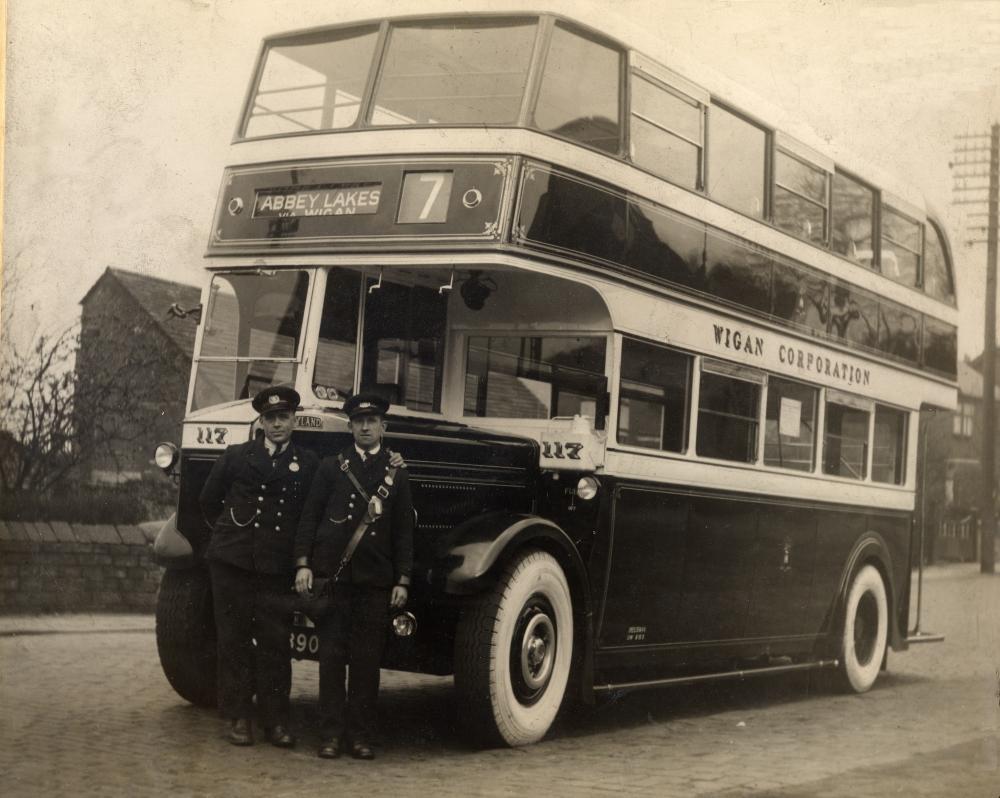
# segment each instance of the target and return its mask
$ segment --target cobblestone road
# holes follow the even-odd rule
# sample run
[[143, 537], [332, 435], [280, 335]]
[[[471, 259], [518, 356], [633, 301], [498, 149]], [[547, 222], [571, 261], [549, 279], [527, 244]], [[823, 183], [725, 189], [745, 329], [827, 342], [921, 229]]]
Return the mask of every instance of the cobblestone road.
[[867, 696], [848, 696], [812, 691], [807, 678], [765, 680], [639, 693], [560, 722], [544, 743], [518, 750], [475, 750], [458, 733], [450, 680], [385, 672], [381, 702], [383, 751], [375, 763], [315, 758], [317, 677], [314, 663], [296, 665], [293, 712], [301, 743], [291, 753], [260, 744], [244, 750], [227, 745], [216, 714], [187, 705], [170, 690], [158, 667], [151, 619], [143, 616], [82, 616], [28, 619], [0, 618], [0, 794], [6, 798], [43, 795], [110, 796], [175, 795], [268, 796], [353, 795], [517, 796], [636, 795], [679, 796], [1000, 796], [1000, 707], [1000, 576], [981, 576], [974, 565], [932, 569], [928, 576], [924, 627], [948, 634], [946, 644], [920, 646], [890, 659], [890, 667]]

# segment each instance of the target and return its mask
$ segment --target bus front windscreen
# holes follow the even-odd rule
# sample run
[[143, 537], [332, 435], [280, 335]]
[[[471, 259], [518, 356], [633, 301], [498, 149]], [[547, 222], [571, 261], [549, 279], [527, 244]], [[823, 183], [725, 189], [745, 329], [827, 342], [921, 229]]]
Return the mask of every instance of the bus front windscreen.
[[206, 310], [200, 350], [196, 364], [196, 374], [191, 409], [195, 410], [222, 403], [250, 397], [268, 385], [294, 382], [309, 280], [305, 271], [259, 272], [218, 274], [213, 278]]

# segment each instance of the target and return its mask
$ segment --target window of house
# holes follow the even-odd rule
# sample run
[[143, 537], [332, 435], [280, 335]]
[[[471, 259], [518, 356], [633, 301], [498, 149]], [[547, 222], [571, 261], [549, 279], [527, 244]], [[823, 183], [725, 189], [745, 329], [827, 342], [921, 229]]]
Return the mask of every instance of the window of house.
[[775, 163], [774, 221], [778, 227], [806, 240], [821, 244], [826, 242], [828, 190], [828, 173], [809, 164], [781, 150], [775, 150]]
[[970, 438], [973, 436], [975, 413], [975, 404], [960, 400], [958, 407], [953, 416], [953, 434], [956, 436]]
[[878, 405], [875, 410], [872, 458], [872, 480], [877, 482], [901, 485], [905, 479], [905, 444], [907, 421], [907, 412]]
[[620, 91], [622, 55], [620, 51], [557, 23], [554, 27], [543, 71], [534, 117], [536, 126], [542, 130], [612, 153], [620, 151]]
[[631, 88], [631, 151], [633, 162], [672, 182], [690, 189], [700, 189], [704, 127], [704, 106], [697, 100], [637, 71], [633, 73]]
[[626, 338], [623, 340], [618, 415], [617, 439], [619, 443], [658, 450], [678, 452], [684, 451], [691, 357], [676, 351]]
[[883, 204], [881, 223], [881, 247], [880, 264], [882, 273], [895, 281], [911, 286], [919, 285], [922, 245], [922, 224]]
[[472, 336], [468, 343], [464, 411], [465, 416], [535, 419], [581, 415], [596, 419], [600, 403], [607, 389], [605, 370], [606, 338], [593, 336]]
[[750, 463], [757, 461], [760, 397], [764, 376], [751, 370], [704, 359], [700, 378], [697, 438], [696, 451], [699, 456]]
[[831, 194], [831, 247], [833, 251], [869, 268], [874, 268], [873, 245], [873, 223], [875, 203], [875, 191], [843, 173], [838, 172], [833, 175]]
[[711, 104], [709, 114], [707, 184], [708, 194], [720, 202], [746, 214], [760, 218], [765, 214], [765, 188], [767, 131], [717, 104]]
[[816, 418], [818, 390], [813, 387], [785, 379], [769, 376], [768, 380], [765, 422], [764, 465], [803, 471], [813, 471], [816, 436]]
[[871, 414], [871, 403], [855, 397], [828, 390], [825, 412], [823, 471], [827, 474], [861, 480], [866, 479], [869, 430], [869, 421]]

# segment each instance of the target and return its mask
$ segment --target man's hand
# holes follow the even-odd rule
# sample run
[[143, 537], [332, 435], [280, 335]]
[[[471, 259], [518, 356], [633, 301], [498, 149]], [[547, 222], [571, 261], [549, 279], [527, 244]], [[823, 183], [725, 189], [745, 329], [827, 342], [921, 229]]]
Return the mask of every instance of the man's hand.
[[390, 606], [395, 609], [399, 609], [405, 606], [408, 596], [408, 588], [402, 585], [395, 585], [392, 590], [390, 601]]
[[307, 567], [299, 567], [296, 572], [295, 581], [295, 590], [301, 596], [306, 596], [311, 593], [313, 585], [313, 575], [311, 569]]
[[389, 463], [392, 468], [405, 468], [406, 464], [402, 457], [399, 453], [394, 451], [390, 451], [390, 459]]

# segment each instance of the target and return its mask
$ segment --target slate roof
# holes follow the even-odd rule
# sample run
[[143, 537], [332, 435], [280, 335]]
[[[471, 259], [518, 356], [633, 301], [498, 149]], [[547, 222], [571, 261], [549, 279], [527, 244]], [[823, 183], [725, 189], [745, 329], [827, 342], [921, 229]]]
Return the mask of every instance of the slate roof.
[[[193, 317], [179, 318], [168, 315], [168, 309], [174, 302], [186, 310], [195, 307], [200, 303], [201, 289], [195, 286], [115, 268], [108, 267], [94, 285], [107, 278], [113, 278], [127, 293], [131, 295], [172, 341], [190, 358], [193, 353], [197, 323]], [[80, 304], [85, 304], [93, 288], [81, 299]]]
[[[975, 361], [961, 360], [958, 365], [958, 385], [960, 394], [972, 398], [981, 399], [983, 396], [983, 375], [975, 368]], [[995, 387], [995, 396], [1000, 401], [1000, 387]], [[978, 360], [982, 361], [982, 355], [980, 355]]]

